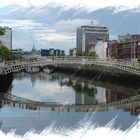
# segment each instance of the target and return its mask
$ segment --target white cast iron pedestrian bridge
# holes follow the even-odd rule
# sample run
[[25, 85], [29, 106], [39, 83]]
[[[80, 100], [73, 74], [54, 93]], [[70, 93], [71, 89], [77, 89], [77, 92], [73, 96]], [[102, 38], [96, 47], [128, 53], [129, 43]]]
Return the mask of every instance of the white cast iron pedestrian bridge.
[[99, 66], [103, 67], [103, 69], [111, 68], [113, 72], [113, 70], [118, 70], [140, 76], [140, 64], [139, 64], [136, 62], [132, 61], [114, 60], [108, 60], [110, 59], [102, 60], [96, 59], [89, 57], [48, 57], [48, 58], [30, 59], [22, 60], [18, 60], [3, 62], [0, 63], [0, 75], [4, 75], [10, 73], [21, 71], [21, 70], [26, 69], [33, 67], [43, 67], [49, 65], [55, 66], [64, 65], [68, 65], [72, 67], [73, 67], [73, 65], [77, 66], [77, 68], [86, 67], [90, 67], [94, 69], [95, 67], [93, 66]]

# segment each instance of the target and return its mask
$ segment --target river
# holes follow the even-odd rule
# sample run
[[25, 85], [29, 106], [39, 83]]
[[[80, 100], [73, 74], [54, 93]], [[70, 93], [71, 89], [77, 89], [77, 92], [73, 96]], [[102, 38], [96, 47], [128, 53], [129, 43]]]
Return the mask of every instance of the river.
[[120, 108], [110, 107], [106, 109], [102, 109], [93, 111], [79, 110], [74, 109], [68, 110], [62, 109], [62, 110], [46, 108], [45, 107], [41, 108], [41, 107], [34, 108], [22, 106], [19, 101], [14, 104], [9, 101], [4, 101], [5, 99], [4, 95], [7, 94], [28, 99], [35, 101], [53, 103], [68, 105], [97, 105], [103, 103], [109, 103], [121, 100], [126, 98], [130, 98], [139, 94], [138, 87], [124, 85], [120, 85], [113, 83], [98, 81], [90, 80], [73, 76], [73, 75], [60, 74], [56, 73], [52, 74], [47, 74], [42, 72], [35, 74], [30, 74], [23, 72], [14, 74], [10, 87], [7, 89], [7, 93], [1, 93], [0, 100], [0, 106], [1, 104], [0, 113], [0, 129], [4, 132], [8, 132], [15, 129], [15, 133], [23, 135], [29, 130], [33, 130], [39, 133], [47, 127], [53, 125], [57, 128], [61, 128], [72, 129], [78, 127], [83, 124], [88, 120], [92, 123], [97, 126], [104, 126], [106, 125], [115, 118], [113, 124], [113, 128], [119, 128], [123, 130], [127, 129], [134, 123], [139, 122], [139, 105], [132, 104], [131, 106], [127, 105]]

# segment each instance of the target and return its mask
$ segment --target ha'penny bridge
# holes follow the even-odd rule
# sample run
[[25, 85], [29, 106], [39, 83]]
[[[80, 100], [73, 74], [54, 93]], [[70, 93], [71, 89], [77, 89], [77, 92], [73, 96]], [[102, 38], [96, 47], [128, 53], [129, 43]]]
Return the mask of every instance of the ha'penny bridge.
[[72, 104], [62, 104], [55, 102], [41, 102], [28, 99], [24, 98], [9, 94], [10, 93], [0, 93], [1, 95], [5, 95], [4, 96], [1, 100], [0, 98], [1, 106], [7, 105], [15, 107], [24, 108], [22, 109], [38, 110], [42, 108], [46, 108], [50, 110], [51, 111], [69, 111], [73, 110], [77, 112], [92, 112], [100, 110], [106, 110], [110, 108], [126, 108], [126, 109], [135, 107], [139, 107], [140, 105], [140, 95], [137, 95], [129, 98], [123, 99], [119, 101], [116, 101], [108, 103], [103, 103], [92, 105], [88, 105], [80, 104], [82, 105]]
[[62, 65], [65, 66], [65, 65], [70, 67], [80, 69], [89, 68], [94, 70], [95, 68], [99, 66], [100, 67], [104, 70], [108, 69], [112, 72], [116, 71], [120, 71], [124, 73], [128, 73], [140, 76], [140, 64], [138, 64], [138, 62], [131, 61], [115, 60], [100, 60], [89, 57], [50, 57], [46, 58], [34, 59], [19, 60], [3, 62], [0, 63], [0, 75], [5, 75], [9, 73], [19, 72], [19, 71], [23, 70], [27, 70], [27, 71], [31, 69], [35, 71], [37, 71], [31, 68], [36, 68], [40, 69], [46, 66], [58, 66]]
[[[140, 66], [137, 62], [127, 61], [106, 60], [99, 60], [89, 57], [50, 57], [46, 58], [34, 59], [19, 60], [3, 62], [0, 63], [0, 75], [5, 75], [11, 73], [18, 72], [22, 70], [26, 70], [30, 72], [30, 70], [32, 70], [36, 72], [36, 69], [32, 69], [35, 68], [38, 70], [45, 68], [43, 67], [52, 66], [56, 67], [59, 66], [68, 66], [79, 70], [80, 69], [89, 68], [94, 70], [95, 68], [99, 66], [100, 67], [104, 70], [108, 69], [113, 72], [115, 71], [132, 74], [135, 75], [140, 76]], [[86, 111], [86, 112], [98, 110], [104, 110], [110, 108], [115, 108], [128, 107], [140, 106], [140, 95], [134, 96], [133, 97], [109, 103], [104, 103], [92, 105], [84, 105], [70, 104], [72, 105], [65, 104], [65, 105], [53, 102], [43, 102], [35, 101], [27, 99], [12, 95], [7, 93], [1, 101], [0, 99], [1, 104], [3, 105], [7, 104], [8, 105], [14, 106], [18, 106], [21, 108], [23, 108], [37, 110], [40, 108], [47, 108], [53, 111], [59, 111], [64, 110], [69, 111], [73, 110], [78, 111]]]

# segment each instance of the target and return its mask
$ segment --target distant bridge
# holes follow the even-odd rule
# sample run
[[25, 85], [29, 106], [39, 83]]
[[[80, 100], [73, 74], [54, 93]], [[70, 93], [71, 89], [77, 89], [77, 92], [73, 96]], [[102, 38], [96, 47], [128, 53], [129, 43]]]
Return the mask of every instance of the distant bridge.
[[[37, 110], [41, 108], [47, 108], [53, 111], [62, 111], [67, 110], [65, 111], [70, 111], [74, 109], [76, 111], [81, 111], [92, 112], [98, 110], [105, 110], [111, 108], [127, 108], [129, 105], [129, 107], [140, 106], [140, 95], [134, 96], [129, 98], [123, 99], [119, 101], [115, 101], [110, 103], [103, 103], [92, 105], [84, 105], [66, 104], [62, 104], [55, 102], [42, 102], [31, 100], [24, 98], [9, 94], [10, 93], [4, 93], [4, 98], [0, 100], [2, 102], [2, 106], [6, 104], [12, 105], [14, 108], [17, 104], [20, 108], [32, 109], [33, 110]], [[2, 94], [1, 92], [0, 94]]]
[[94, 69], [95, 68], [91, 66], [101, 66], [105, 68], [111, 68], [115, 70], [120, 70], [126, 72], [127, 72], [140, 76], [140, 65], [131, 61], [126, 61], [108, 60], [99, 60], [89, 57], [51, 57], [53, 58], [48, 58], [42, 59], [44, 58], [33, 60], [21, 60], [11, 61], [0, 63], [0, 74], [2, 75], [10, 73], [15, 72], [21, 71], [23, 69], [27, 69], [33, 67], [43, 67], [49, 65], [55, 66], [62, 65], [77, 65], [77, 66], [79, 69], [85, 66], [90, 66]]

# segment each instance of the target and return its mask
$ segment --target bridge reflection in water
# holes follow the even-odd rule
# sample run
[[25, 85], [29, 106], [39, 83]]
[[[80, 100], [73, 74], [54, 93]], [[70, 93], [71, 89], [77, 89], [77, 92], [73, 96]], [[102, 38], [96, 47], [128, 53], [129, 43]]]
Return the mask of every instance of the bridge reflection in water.
[[[0, 107], [1, 105], [0, 114], [0, 124], [2, 121], [2, 129], [6, 131], [10, 131], [12, 129], [17, 129], [21, 133], [26, 130], [26, 131], [34, 128], [37, 130], [43, 129], [47, 126], [52, 124], [53, 120], [57, 122], [58, 126], [65, 124], [67, 129], [70, 125], [73, 129], [77, 123], [79, 127], [79, 122], [84, 119], [85, 115], [91, 117], [92, 117], [92, 121], [100, 125], [100, 126], [105, 125], [110, 121], [116, 116], [118, 115], [118, 118], [116, 122], [116, 127], [122, 126], [123, 130], [127, 128], [133, 123], [139, 119], [138, 115], [140, 111], [140, 96], [138, 90], [140, 85], [132, 82], [130, 86], [119, 83], [103, 82], [99, 80], [94, 80], [77, 77], [73, 75], [60, 74], [60, 73], [47, 74], [42, 72], [34, 74], [25, 73], [25, 72], [13, 74], [13, 83], [12, 80], [12, 76], [5, 78], [4, 77], [2, 81], [0, 77]], [[73, 99], [68, 104], [64, 104], [64, 100]], [[54, 98], [48, 98], [52, 96]], [[12, 83], [10, 86], [10, 82]], [[5, 88], [1, 88], [5, 86]], [[49, 90], [52, 89], [52, 91]]]
[[1, 97], [0, 98], [0, 106], [2, 107], [6, 105], [12, 107], [16, 107], [24, 109], [33, 110], [38, 110], [46, 108], [50, 110], [51, 111], [56, 111], [60, 112], [61, 111], [65, 111], [70, 112], [68, 111], [85, 112], [103, 111], [108, 111], [108, 109], [115, 108], [119, 109], [121, 108], [125, 110], [126, 111], [130, 111], [131, 113], [131, 115], [138, 115], [140, 112], [140, 95], [138, 95], [128, 98], [120, 100], [121, 101], [116, 101], [108, 103], [103, 103], [92, 105], [85, 105], [67, 104], [65, 105], [54, 102], [43, 102], [35, 101], [24, 98], [18, 97], [19, 96], [12, 95], [8, 93], [0, 93]]
[[[108, 111], [108, 109], [115, 108], [119, 109], [121, 108], [127, 111], [129, 111], [134, 115], [138, 115], [140, 110], [140, 96], [138, 93], [137, 88], [133, 88], [120, 86], [114, 84], [113, 86], [108, 83], [100, 84], [102, 83], [94, 81], [92, 84], [91, 81], [90, 81], [73, 76], [72, 75], [70, 76], [62, 74], [57, 75], [57, 72], [56, 74], [48, 75], [44, 73], [43, 72], [32, 75], [28, 74], [24, 72], [20, 72], [22, 73], [18, 73], [13, 76], [17, 79], [19, 79], [25, 77], [31, 77], [31, 82], [33, 78], [33, 82], [37, 77], [41, 79], [46, 77], [47, 78], [51, 81], [53, 81], [57, 80], [62, 87], [65, 86], [69, 86], [73, 88], [75, 92], [75, 104], [63, 104], [59, 102], [46, 102], [36, 101], [24, 98], [17, 96], [11, 94], [9, 90], [8, 89], [6, 93], [1, 91], [0, 92], [0, 106], [2, 107], [6, 105], [9, 106], [32, 110], [48, 109], [51, 111], [56, 111], [60, 112], [61, 111], [65, 111], [70, 112], [68, 111], [85, 112], [104, 111]], [[96, 92], [99, 92], [100, 89], [102, 91], [100, 91], [104, 97], [97, 97], [100, 95]], [[110, 93], [113, 92], [113, 94]]]

